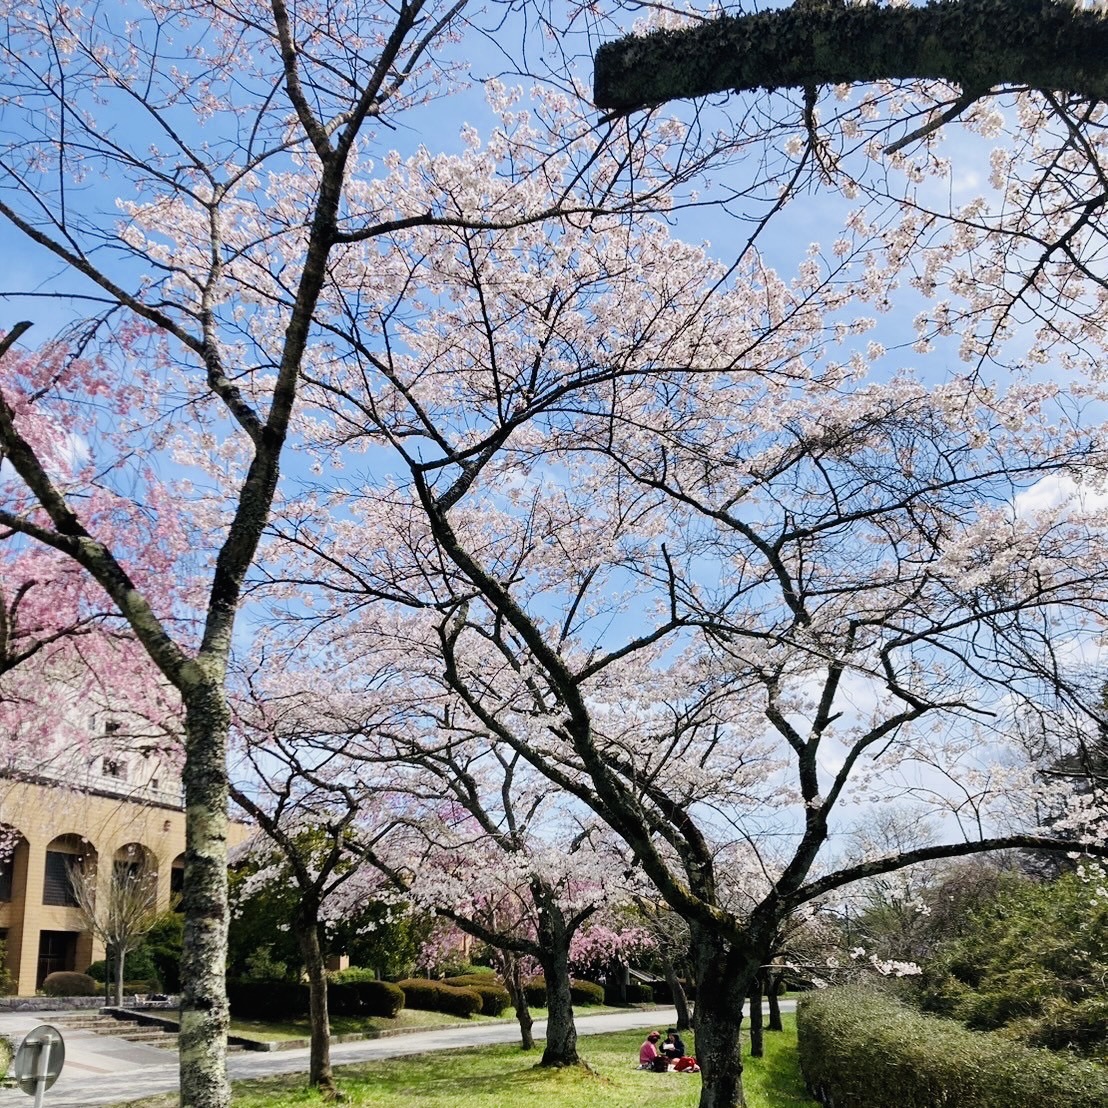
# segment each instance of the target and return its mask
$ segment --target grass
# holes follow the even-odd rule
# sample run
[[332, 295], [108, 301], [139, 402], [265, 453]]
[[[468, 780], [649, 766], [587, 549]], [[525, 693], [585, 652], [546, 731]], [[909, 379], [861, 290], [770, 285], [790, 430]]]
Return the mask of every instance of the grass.
[[[330, 1018], [332, 1036], [373, 1033], [389, 1030], [421, 1029], [461, 1023], [488, 1022], [485, 1017], [473, 1017], [466, 1019], [436, 1012], [411, 1009], [402, 1009], [395, 1018], [355, 1016], [334, 1016]], [[261, 1041], [278, 1042], [310, 1038], [310, 1026], [307, 1018], [279, 1022], [248, 1020], [232, 1018], [229, 1029], [232, 1034]]]
[[[524, 1053], [514, 1046], [492, 1046], [463, 1051], [450, 1051], [336, 1067], [336, 1078], [350, 1108], [390, 1108], [401, 1103], [406, 1108], [507, 1108], [541, 1104], [543, 1108], [626, 1108], [696, 1108], [701, 1081], [697, 1075], [648, 1073], [634, 1068], [643, 1030], [583, 1037], [578, 1045], [589, 1066], [563, 1070], [536, 1070], [537, 1053]], [[784, 1034], [765, 1033], [766, 1057], [747, 1060], [743, 1081], [749, 1108], [784, 1108], [815, 1105], [804, 1092], [796, 1061], [794, 1019], [786, 1014]], [[306, 1088], [304, 1073], [234, 1083], [233, 1108], [301, 1108], [325, 1104], [318, 1094]], [[129, 1102], [128, 1108], [175, 1108], [175, 1094]]]
[[[395, 1018], [355, 1016], [330, 1016], [331, 1036], [359, 1036], [397, 1030], [413, 1030], [479, 1023], [515, 1021], [515, 1014], [510, 1008], [498, 1017], [475, 1016], [459, 1017], [443, 1013], [403, 1008]], [[309, 1019], [305, 1018], [282, 1021], [263, 1021], [232, 1018], [229, 1029], [231, 1034], [263, 1042], [284, 1042], [307, 1040], [310, 1036]], [[578, 1015], [600, 1014], [627, 1010], [603, 1006], [590, 1006], [576, 1009]], [[531, 1008], [531, 1015], [536, 1021], [547, 1018], [546, 1008]], [[166, 1013], [176, 1020], [176, 1012]]]

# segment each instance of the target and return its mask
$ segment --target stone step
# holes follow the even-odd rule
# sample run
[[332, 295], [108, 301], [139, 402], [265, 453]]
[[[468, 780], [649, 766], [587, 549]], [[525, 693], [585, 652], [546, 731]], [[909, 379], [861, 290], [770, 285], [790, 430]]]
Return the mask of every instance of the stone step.
[[[169, 1050], [177, 1050], [178, 1034], [174, 1025], [160, 1026], [140, 1023], [136, 1021], [117, 1019], [111, 1016], [91, 1015], [58, 1016], [53, 1022], [63, 1031], [86, 1030], [96, 1034], [106, 1035], [126, 1041], [155, 1046]], [[228, 1052], [235, 1053], [243, 1052], [246, 1048], [238, 1043], [228, 1043]]]

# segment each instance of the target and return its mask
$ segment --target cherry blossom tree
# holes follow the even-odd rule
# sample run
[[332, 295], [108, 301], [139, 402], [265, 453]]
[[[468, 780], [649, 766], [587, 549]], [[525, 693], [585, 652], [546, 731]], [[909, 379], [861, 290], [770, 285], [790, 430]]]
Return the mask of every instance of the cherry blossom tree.
[[430, 788], [418, 789], [420, 805], [408, 816], [410, 835], [396, 838], [373, 857], [413, 902], [452, 921], [459, 929], [504, 954], [506, 983], [519, 1019], [523, 1049], [531, 1048], [530, 1019], [520, 977], [525, 960], [540, 965], [545, 980], [548, 1012], [546, 1040], [540, 1066], [572, 1066], [579, 1061], [572, 1007], [570, 966], [575, 944], [590, 919], [619, 893], [619, 883], [612, 880], [610, 858], [592, 848], [588, 829], [568, 833], [550, 809], [558, 805], [558, 795], [534, 780], [534, 774], [518, 752], [454, 742], [419, 760], [419, 765], [430, 773]]
[[[326, 18], [276, 1], [233, 8], [158, 3], [129, 9], [6, 5], [1, 66], [10, 97], [0, 155], [0, 216], [28, 251], [58, 269], [51, 293], [82, 317], [60, 375], [52, 348], [11, 359], [23, 325], [8, 331], [0, 419], [3, 495], [0, 525], [69, 558], [96, 581], [183, 704], [187, 825], [181, 1060], [182, 1103], [191, 1108], [222, 1108], [228, 1101], [225, 1067], [226, 803], [227, 665], [239, 610], [281, 482], [285, 446], [312, 428], [296, 411], [301, 382], [325, 382], [332, 366], [351, 364], [389, 380], [389, 361], [365, 362], [363, 352], [409, 311], [420, 311], [396, 237], [407, 227], [515, 228], [574, 213], [586, 224], [596, 213], [672, 203], [672, 189], [731, 143], [665, 123], [596, 122], [570, 81], [541, 95], [534, 114], [520, 109], [515, 91], [490, 84], [496, 118], [487, 144], [466, 127], [462, 154], [389, 150], [385, 140], [401, 118], [462, 83], [458, 35], [479, 32], [463, 20], [464, 1], [330, 7]], [[94, 495], [106, 487], [170, 536], [160, 574], [144, 575], [142, 561], [113, 535]], [[59, 469], [50, 453], [62, 430], [79, 435], [80, 463], [72, 473]], [[162, 603], [157, 577], [187, 580], [193, 602]], [[172, 501], [155, 505], [147, 469], [158, 469], [173, 486]], [[36, 289], [7, 287], [5, 293], [36, 296]]]
[[[388, 899], [391, 891], [365, 860], [389, 832], [397, 818], [389, 812], [389, 794], [375, 782], [362, 780], [356, 763], [344, 756], [343, 743], [331, 743], [318, 673], [314, 682], [302, 682], [276, 665], [279, 674], [266, 671], [238, 684], [234, 700], [235, 775], [230, 785], [230, 796], [260, 829], [259, 840], [251, 846], [251, 856], [262, 863], [249, 879], [243, 894], [272, 882], [295, 885], [297, 897], [293, 926], [309, 987], [310, 1033], [309, 1083], [333, 1098], [336, 1088], [330, 1058], [325, 932], [328, 922], [355, 915], [370, 900]], [[363, 703], [362, 728], [371, 726]]]
[[[439, 675], [485, 733], [604, 819], [624, 839], [633, 862], [688, 925], [697, 983], [698, 1054], [704, 1069], [702, 1108], [731, 1108], [742, 1101], [738, 1036], [741, 1005], [792, 914], [854, 882], [924, 861], [1019, 846], [1105, 848], [1095, 840], [1053, 839], [1027, 823], [1032, 776], [993, 757], [1020, 702], [1072, 694], [1073, 675], [1058, 658], [1078, 654], [1097, 636], [1106, 579], [1102, 509], [1093, 495], [1105, 474], [1096, 379], [1057, 383], [1021, 375], [1003, 389], [973, 372], [931, 385], [909, 370], [891, 373], [865, 308], [881, 311], [909, 262], [869, 226], [849, 224], [826, 252], [814, 245], [787, 279], [750, 248], [730, 271], [654, 224], [595, 223], [539, 242], [526, 232], [412, 239], [410, 277], [435, 292], [435, 307], [417, 319], [397, 320], [387, 359], [398, 387], [385, 398], [356, 366], [311, 394], [328, 413], [315, 444], [321, 470], [345, 466], [334, 492], [275, 523], [281, 542], [312, 565], [274, 569], [273, 588], [313, 594], [311, 618], [329, 626], [333, 642], [398, 644], [389, 671]], [[920, 796], [945, 821], [927, 846], [837, 863], [831, 846], [851, 808], [908, 795]], [[381, 483], [350, 452], [361, 440], [389, 443], [406, 466]]]

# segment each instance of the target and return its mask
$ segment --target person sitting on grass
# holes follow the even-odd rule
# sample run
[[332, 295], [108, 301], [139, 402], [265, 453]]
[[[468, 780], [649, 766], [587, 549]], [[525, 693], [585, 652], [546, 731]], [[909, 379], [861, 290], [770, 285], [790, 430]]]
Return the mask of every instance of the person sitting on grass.
[[676, 1072], [687, 1072], [694, 1073], [699, 1072], [699, 1067], [694, 1057], [688, 1055], [685, 1044], [675, 1028], [668, 1028], [666, 1040], [662, 1045], [661, 1049]]
[[657, 1045], [661, 1037], [660, 1033], [656, 1031], [650, 1031], [640, 1048], [639, 1059], [639, 1065], [640, 1069], [664, 1072], [668, 1069], [668, 1063], [666, 1058], [659, 1050]]

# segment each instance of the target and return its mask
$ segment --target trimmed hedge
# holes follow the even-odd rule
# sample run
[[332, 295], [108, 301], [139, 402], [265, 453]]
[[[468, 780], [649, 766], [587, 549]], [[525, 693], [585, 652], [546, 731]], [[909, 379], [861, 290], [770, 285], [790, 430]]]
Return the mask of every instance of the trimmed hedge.
[[416, 978], [399, 981], [397, 985], [403, 990], [405, 1005], [409, 1008], [442, 1012], [467, 1018], [481, 1011], [483, 1006], [482, 998], [475, 989], [467, 987], [456, 987], [437, 981]]
[[55, 997], [91, 997], [99, 995], [101, 987], [93, 978], [86, 974], [68, 971], [57, 971], [46, 976], [43, 982], [42, 991], [45, 995]]
[[[307, 983], [281, 979], [272, 981], [230, 980], [226, 983], [231, 1013], [238, 1018], [268, 1020], [296, 1019], [308, 1015], [310, 1008], [310, 991]], [[330, 1014], [349, 1016], [373, 1016], [392, 1018], [404, 1007], [405, 995], [399, 987], [387, 982], [369, 979], [350, 981], [328, 981], [328, 1009]]]
[[227, 985], [228, 1002], [233, 1016], [246, 1019], [273, 1020], [295, 1019], [308, 1014], [310, 1005], [309, 986], [305, 983], [281, 979], [268, 981], [248, 980], [228, 980]]
[[997, 1034], [971, 1031], [955, 1021], [924, 1015], [887, 996], [859, 988], [842, 988], [807, 995], [799, 1001], [797, 1016], [800, 1065], [810, 1092], [829, 1108], [929, 1108], [942, 1103], [963, 1108], [1010, 1108], [1014, 1105], [1063, 1105], [1067, 1108], [1103, 1108], [1108, 1102], [1108, 1073], [1102, 1067], [1061, 1054], [1021, 1046]]
[[449, 986], [474, 989], [482, 999], [481, 1015], [498, 1016], [511, 1004], [510, 996], [495, 974], [490, 973], [476, 973], [446, 978], [443, 983]]
[[473, 973], [448, 977], [442, 983], [456, 987], [489, 986], [497, 986], [501, 984], [500, 978], [494, 972], [490, 971], [486, 973]]

